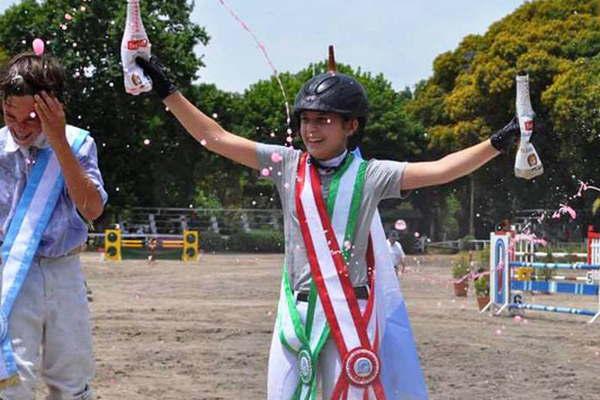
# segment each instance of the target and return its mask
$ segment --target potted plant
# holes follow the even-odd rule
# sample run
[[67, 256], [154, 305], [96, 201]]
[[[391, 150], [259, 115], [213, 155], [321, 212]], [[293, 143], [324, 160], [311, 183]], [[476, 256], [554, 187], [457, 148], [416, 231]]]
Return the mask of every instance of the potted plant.
[[[550, 281], [554, 275], [554, 270], [549, 268], [539, 268], [535, 270], [535, 279], [543, 281]], [[546, 254], [547, 255], [543, 258], [543, 262], [548, 263], [552, 263], [556, 262], [556, 261], [553, 255], [552, 248], [548, 246]], [[551, 293], [548, 291], [541, 292], [545, 294], [549, 294]], [[576, 257], [573, 261], [567, 261], [570, 262], [576, 262]]]
[[455, 296], [462, 297], [467, 296], [468, 284], [468, 275], [470, 271], [470, 262], [469, 258], [467, 254], [463, 253], [459, 255], [458, 259], [453, 262], [452, 269], [452, 275], [454, 279], [454, 284], [453, 282]]
[[490, 284], [488, 275], [482, 275], [474, 280], [474, 287], [478, 305], [479, 310], [481, 310], [489, 303], [490, 299]]

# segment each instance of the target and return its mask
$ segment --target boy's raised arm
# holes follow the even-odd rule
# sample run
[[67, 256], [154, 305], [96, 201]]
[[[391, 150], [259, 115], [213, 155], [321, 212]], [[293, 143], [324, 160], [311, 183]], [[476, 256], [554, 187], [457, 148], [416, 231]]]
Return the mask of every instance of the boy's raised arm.
[[209, 150], [239, 163], [258, 170], [260, 168], [257, 153], [257, 143], [229, 132], [224, 129], [216, 122], [201, 111], [186, 99], [169, 79], [157, 59], [153, 56], [149, 61], [137, 57], [136, 62], [143, 68], [146, 74], [152, 78], [154, 90], [173, 114], [188, 132], [199, 142]]
[[500, 153], [490, 145], [489, 140], [470, 147], [450, 154], [437, 161], [408, 163], [404, 172], [402, 180], [402, 189], [407, 190], [447, 183], [466, 175], [476, 170]]
[[407, 190], [448, 183], [471, 173], [479, 168], [502, 152], [505, 152], [511, 144], [519, 131], [519, 125], [516, 117], [503, 128], [493, 134], [491, 138], [473, 146], [450, 154], [437, 161], [408, 163], [404, 172], [401, 185], [403, 190]]

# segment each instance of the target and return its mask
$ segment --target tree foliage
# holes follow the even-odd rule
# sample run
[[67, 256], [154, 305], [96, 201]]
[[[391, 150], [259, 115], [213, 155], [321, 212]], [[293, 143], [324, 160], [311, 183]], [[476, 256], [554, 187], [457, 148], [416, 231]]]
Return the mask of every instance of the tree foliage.
[[[414, 100], [407, 106], [411, 113], [422, 122], [431, 138], [429, 145], [433, 156], [464, 147], [486, 138], [510, 119], [515, 113], [515, 75], [524, 70], [530, 75], [530, 90], [537, 123], [544, 128], [534, 136], [534, 143], [544, 163], [545, 174], [532, 182], [524, 182], [514, 177], [512, 171], [513, 153], [496, 160], [476, 174], [480, 234], [491, 228], [493, 222], [511, 214], [511, 210], [540, 207], [553, 208], [575, 191], [577, 179], [590, 181], [599, 180], [600, 155], [600, 90], [599, 59], [600, 45], [600, 19], [598, 2], [594, 0], [539, 0], [525, 3], [514, 12], [492, 25], [484, 35], [468, 35], [456, 49], [442, 54], [435, 59], [433, 77], [418, 85]], [[450, 190], [464, 190], [464, 180], [450, 187]], [[573, 206], [590, 209], [585, 198]]]
[[[187, 136], [154, 96], [133, 97], [124, 93], [120, 57], [120, 46], [126, 15], [126, 3], [119, 0], [104, 0], [100, 2], [82, 2], [78, 0], [49, 0], [39, 3], [34, 0], [26, 0], [9, 8], [0, 17], [0, 41], [10, 56], [31, 49], [32, 40], [38, 36], [46, 41], [46, 52], [60, 58], [68, 73], [66, 102], [68, 122], [90, 130], [98, 145], [100, 164], [112, 206], [156, 204], [160, 205], [181, 204], [194, 194], [192, 178], [202, 158], [194, 141]], [[193, 47], [199, 43], [207, 44], [208, 36], [202, 28], [190, 22], [191, 4], [184, 0], [154, 0], [141, 3], [145, 26], [153, 46], [153, 53], [158, 54], [167, 66], [171, 66], [171, 74], [179, 86], [188, 87], [203, 63], [193, 54]]]
[[[408, 115], [405, 109], [406, 104], [412, 96], [409, 90], [397, 92], [393, 89], [390, 82], [381, 74], [375, 75], [339, 63], [337, 67], [339, 72], [352, 75], [365, 87], [370, 103], [369, 119], [361, 147], [364, 156], [370, 158], [405, 160], [420, 159], [427, 142], [421, 125]], [[326, 71], [326, 61], [311, 64], [297, 73], [282, 73], [280, 78], [285, 90], [288, 103], [287, 108], [282, 91], [276, 79], [262, 80], [252, 85], [243, 94], [239, 111], [241, 118], [232, 130], [255, 141], [284, 145], [288, 136], [288, 130], [286, 108], [292, 109], [295, 96], [303, 84], [313, 76]], [[245, 197], [250, 196], [257, 204], [267, 207], [277, 206], [277, 202], [273, 202], [274, 195], [267, 182], [249, 177], [245, 182]], [[294, 146], [302, 148], [302, 144], [298, 134], [293, 133]]]
[[[538, 124], [544, 129], [533, 136], [547, 172], [531, 183], [516, 179], [513, 173], [514, 153], [494, 160], [473, 176], [443, 187], [415, 191], [409, 200], [420, 212], [429, 231], [437, 236], [467, 234], [470, 188], [474, 186], [478, 236], [485, 236], [497, 221], [519, 208], [554, 207], [576, 189], [578, 178], [594, 184], [600, 170], [600, 10], [597, 0], [538, 0], [525, 3], [514, 12], [492, 25], [484, 35], [467, 35], [456, 49], [439, 55], [434, 62], [432, 77], [417, 84], [415, 91], [395, 91], [384, 75], [367, 73], [358, 68], [340, 64], [338, 70], [353, 75], [365, 86], [372, 106], [361, 149], [367, 157], [412, 161], [434, 159], [482, 140], [511, 119], [515, 112], [515, 76], [520, 70], [530, 73], [531, 96]], [[98, 143], [101, 167], [113, 207], [144, 205], [150, 206], [217, 205], [228, 207], [278, 207], [273, 187], [255, 172], [207, 151], [187, 134], [154, 96], [133, 97], [124, 94], [119, 50], [125, 17], [125, 3], [120, 0], [87, 1], [73, 0], [25, 0], [0, 14], [0, 64], [15, 53], [29, 49], [34, 38], [44, 38], [48, 51], [61, 59], [68, 73], [67, 105], [69, 122], [91, 130]], [[256, 141], [285, 145], [288, 134], [287, 112], [303, 82], [326, 69], [326, 62], [317, 62], [300, 71], [280, 74], [286, 97], [275, 78], [258, 81], [241, 94], [224, 92], [212, 84], [192, 83], [203, 64], [192, 52], [196, 44], [206, 44], [210, 38], [203, 28], [189, 21], [193, 4], [185, 0], [152, 0], [142, 2], [143, 19], [154, 49], [186, 96], [228, 130]], [[572, 206], [590, 210], [592, 198], [575, 199]], [[459, 228], [447, 217], [457, 215]], [[295, 146], [302, 146], [297, 134], [293, 135]]]

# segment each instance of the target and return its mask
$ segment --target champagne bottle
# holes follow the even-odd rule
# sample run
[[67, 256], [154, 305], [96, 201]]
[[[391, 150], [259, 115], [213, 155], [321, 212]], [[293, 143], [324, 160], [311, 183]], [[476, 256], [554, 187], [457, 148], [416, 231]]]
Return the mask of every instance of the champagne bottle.
[[140, 10], [140, 4], [139, 0], [128, 0], [127, 5], [127, 13], [125, 29], [121, 45], [121, 56], [123, 68], [125, 89], [127, 93], [137, 95], [141, 93], [150, 91], [152, 88], [152, 81], [136, 63], [135, 58], [139, 56], [149, 60], [151, 54], [150, 50], [151, 46], [142, 21]]
[[544, 173], [543, 166], [540, 158], [530, 140], [534, 130], [534, 122], [535, 114], [531, 105], [529, 89], [529, 79], [528, 75], [517, 75], [516, 80], [517, 93], [516, 96], [516, 109], [520, 127], [520, 141], [515, 160], [514, 170], [515, 176], [526, 179], [531, 179]]

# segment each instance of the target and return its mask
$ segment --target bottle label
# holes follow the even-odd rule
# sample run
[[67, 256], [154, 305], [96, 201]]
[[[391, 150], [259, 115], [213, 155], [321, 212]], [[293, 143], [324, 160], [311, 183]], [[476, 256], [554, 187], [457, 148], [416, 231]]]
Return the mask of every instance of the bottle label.
[[130, 50], [137, 50], [140, 48], [144, 48], [148, 46], [148, 40], [146, 39], [139, 39], [137, 40], [129, 40], [127, 43], [127, 49]]

